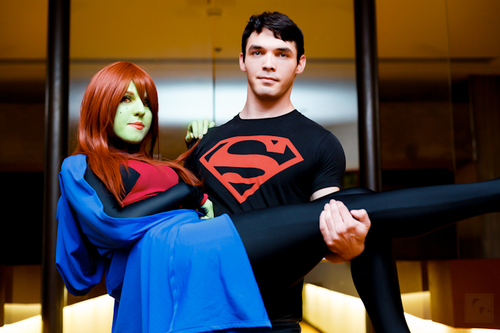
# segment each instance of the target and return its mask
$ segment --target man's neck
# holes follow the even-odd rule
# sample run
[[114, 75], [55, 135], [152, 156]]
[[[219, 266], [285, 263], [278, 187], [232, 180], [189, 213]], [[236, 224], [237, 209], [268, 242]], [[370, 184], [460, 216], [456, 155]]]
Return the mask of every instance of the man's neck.
[[255, 119], [272, 118], [284, 115], [291, 112], [295, 109], [291, 102], [289, 98], [288, 99], [274, 100], [262, 100], [248, 97], [244, 107], [238, 116], [243, 119]]

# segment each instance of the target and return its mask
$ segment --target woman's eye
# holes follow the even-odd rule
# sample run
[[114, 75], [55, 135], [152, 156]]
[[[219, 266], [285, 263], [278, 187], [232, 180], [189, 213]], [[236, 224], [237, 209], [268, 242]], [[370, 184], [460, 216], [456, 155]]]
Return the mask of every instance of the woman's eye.
[[131, 98], [128, 96], [123, 96], [121, 100], [121, 102], [131, 102]]
[[150, 104], [149, 100], [144, 100], [143, 104], [144, 106], [145, 107], [150, 108]]

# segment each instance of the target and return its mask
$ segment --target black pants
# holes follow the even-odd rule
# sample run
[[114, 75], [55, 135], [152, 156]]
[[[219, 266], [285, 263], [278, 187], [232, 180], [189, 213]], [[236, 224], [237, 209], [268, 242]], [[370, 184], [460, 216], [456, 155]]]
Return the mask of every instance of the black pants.
[[319, 229], [319, 216], [325, 204], [331, 199], [342, 201], [350, 209], [366, 209], [369, 215], [372, 223], [365, 245], [365, 251], [352, 261], [351, 270], [354, 283], [377, 332], [409, 332], [403, 313], [396, 270], [391, 247], [391, 239], [418, 236], [466, 218], [486, 213], [500, 211], [500, 179], [477, 183], [434, 186], [375, 193], [365, 189], [350, 189], [337, 192], [309, 203], [268, 208], [231, 216], [246, 249], [264, 299], [267, 292], [288, 289], [302, 279], [328, 252]]

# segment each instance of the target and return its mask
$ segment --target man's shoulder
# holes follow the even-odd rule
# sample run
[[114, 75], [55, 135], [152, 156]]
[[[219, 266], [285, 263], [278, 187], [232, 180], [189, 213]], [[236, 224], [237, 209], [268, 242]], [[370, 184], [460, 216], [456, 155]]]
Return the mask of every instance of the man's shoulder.
[[211, 128], [208, 131], [204, 136], [200, 143], [207, 143], [211, 141], [220, 139], [221, 135], [223, 137], [229, 135], [235, 130], [239, 127], [237, 121], [236, 123], [235, 118], [233, 118], [225, 123]]
[[321, 141], [327, 137], [334, 136], [332, 133], [321, 125], [307, 117], [296, 110], [279, 117], [273, 118], [246, 119], [244, 120], [236, 116], [223, 124], [210, 129], [199, 144], [204, 147], [210, 146], [214, 143], [228, 138], [237, 137], [269, 135], [273, 135], [282, 137], [299, 138], [307, 137], [315, 141]]
[[302, 122], [304, 125], [314, 127], [322, 130], [329, 131], [321, 125], [315, 121], [311, 119], [305, 115], [298, 111], [297, 110], [294, 114], [298, 121]]

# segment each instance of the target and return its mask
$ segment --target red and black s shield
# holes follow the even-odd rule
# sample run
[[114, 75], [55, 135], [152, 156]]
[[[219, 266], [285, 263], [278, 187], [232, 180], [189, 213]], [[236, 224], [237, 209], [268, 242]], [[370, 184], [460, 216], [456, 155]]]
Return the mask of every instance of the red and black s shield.
[[201, 157], [200, 161], [207, 169], [211, 173], [229, 190], [239, 203], [243, 203], [247, 198], [258, 190], [262, 184], [277, 174], [290, 167], [302, 161], [303, 158], [289, 139], [275, 136], [240, 136], [223, 140], [219, 142]]

